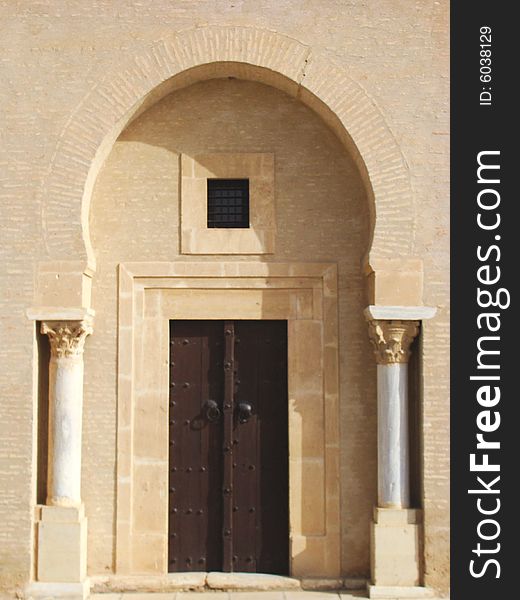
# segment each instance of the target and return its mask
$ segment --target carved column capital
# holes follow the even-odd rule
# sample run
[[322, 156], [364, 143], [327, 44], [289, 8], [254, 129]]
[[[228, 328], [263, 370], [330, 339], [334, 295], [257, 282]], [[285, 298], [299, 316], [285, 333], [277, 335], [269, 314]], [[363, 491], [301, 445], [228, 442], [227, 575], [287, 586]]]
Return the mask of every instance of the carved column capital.
[[41, 332], [49, 337], [51, 349], [51, 358], [70, 358], [82, 355], [86, 337], [93, 333], [92, 322], [86, 319], [77, 321], [43, 321], [41, 324]]
[[374, 348], [377, 363], [384, 365], [399, 363], [407, 363], [410, 356], [410, 347], [413, 340], [417, 334], [419, 329], [419, 321], [405, 320], [370, 320], [368, 323], [370, 340]]

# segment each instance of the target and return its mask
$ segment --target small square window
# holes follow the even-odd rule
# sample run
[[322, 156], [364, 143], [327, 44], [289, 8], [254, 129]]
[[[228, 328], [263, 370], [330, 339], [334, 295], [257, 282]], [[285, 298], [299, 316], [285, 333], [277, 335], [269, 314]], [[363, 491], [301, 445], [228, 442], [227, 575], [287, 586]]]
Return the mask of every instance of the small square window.
[[249, 228], [249, 179], [207, 179], [207, 228]]

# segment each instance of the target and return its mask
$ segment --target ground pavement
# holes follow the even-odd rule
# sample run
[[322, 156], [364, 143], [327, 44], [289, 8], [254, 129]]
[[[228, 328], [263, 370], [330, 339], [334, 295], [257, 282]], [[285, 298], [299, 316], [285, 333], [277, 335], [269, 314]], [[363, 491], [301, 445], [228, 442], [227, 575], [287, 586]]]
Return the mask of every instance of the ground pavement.
[[[305, 591], [293, 590], [291, 591], [271, 591], [215, 592], [211, 591], [199, 592], [142, 593], [112, 593], [94, 594], [90, 595], [90, 600], [352, 600], [367, 599], [368, 597], [365, 591]], [[431, 598], [428, 600], [443, 600], [439, 598]]]

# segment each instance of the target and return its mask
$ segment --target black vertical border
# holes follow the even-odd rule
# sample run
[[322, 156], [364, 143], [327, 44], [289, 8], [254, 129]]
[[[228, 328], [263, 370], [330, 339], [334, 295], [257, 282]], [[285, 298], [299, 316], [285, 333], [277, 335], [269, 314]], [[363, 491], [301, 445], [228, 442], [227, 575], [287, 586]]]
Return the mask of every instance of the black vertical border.
[[[451, 6], [451, 335], [451, 598], [455, 600], [476, 600], [515, 597], [513, 577], [520, 569], [513, 561], [518, 554], [513, 539], [518, 527], [516, 494], [513, 490], [520, 461], [520, 450], [514, 439], [520, 437], [516, 407], [520, 405], [518, 392], [513, 384], [515, 371], [519, 371], [515, 341], [520, 332], [513, 318], [516, 302], [513, 286], [520, 254], [516, 240], [520, 235], [516, 208], [520, 205], [520, 194], [513, 186], [520, 169], [520, 155], [512, 143], [519, 130], [517, 111], [513, 111], [518, 68], [515, 64], [520, 55], [516, 41], [520, 37], [513, 13], [515, 3], [452, 0]], [[501, 440], [501, 449], [490, 452], [490, 458], [501, 463], [499, 491], [501, 509], [494, 517], [501, 525], [501, 534], [492, 542], [478, 539], [477, 524], [486, 517], [478, 512], [476, 504], [478, 496], [468, 494], [468, 490], [478, 487], [475, 473], [470, 472], [469, 455], [475, 451], [477, 427], [476, 420], [480, 407], [475, 398], [480, 383], [470, 381], [469, 377], [476, 374], [477, 340], [482, 333], [477, 328], [477, 315], [490, 309], [477, 309], [477, 268], [483, 264], [477, 260], [477, 246], [487, 247], [495, 242], [495, 234], [500, 234], [500, 262], [489, 261], [502, 269], [499, 286], [511, 291], [511, 306], [500, 311], [500, 350], [501, 400], [497, 408], [500, 412], [501, 426], [493, 439]], [[477, 225], [477, 195], [482, 186], [477, 184], [477, 154], [486, 150], [500, 150], [500, 204], [501, 226], [493, 232], [481, 231]], [[480, 27], [492, 27], [492, 80], [489, 84], [480, 81]], [[470, 575], [469, 564], [472, 559], [478, 559], [477, 570], [482, 568], [487, 556], [500, 562], [500, 577], [496, 579], [497, 569], [490, 566], [481, 578]], [[492, 87], [492, 106], [479, 106], [479, 95], [483, 87]], [[479, 541], [483, 548], [492, 548], [500, 543], [499, 553], [478, 556], [473, 552]]]

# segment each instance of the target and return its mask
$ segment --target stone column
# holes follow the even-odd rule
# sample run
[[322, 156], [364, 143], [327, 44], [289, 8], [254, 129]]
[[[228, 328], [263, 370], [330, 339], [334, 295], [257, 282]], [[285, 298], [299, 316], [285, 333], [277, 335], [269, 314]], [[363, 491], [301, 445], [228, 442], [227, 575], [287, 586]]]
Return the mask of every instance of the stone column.
[[377, 366], [378, 466], [378, 503], [374, 510], [374, 518], [371, 528], [371, 575], [372, 583], [369, 587], [369, 597], [420, 597], [428, 595], [429, 591], [421, 587], [421, 529], [422, 511], [410, 507], [408, 397], [408, 365], [411, 344], [418, 333], [421, 319], [433, 316], [435, 310], [424, 307], [382, 307], [372, 306], [365, 311], [368, 322], [370, 340], [374, 348]]
[[[86, 573], [86, 557], [87, 523], [81, 498], [81, 465], [83, 386], [83, 351], [86, 337], [92, 333], [91, 312], [81, 309], [68, 309], [48, 311], [43, 310], [29, 311], [29, 317], [41, 321], [41, 332], [49, 337], [51, 354], [49, 366], [49, 416], [47, 494], [46, 505], [37, 507], [37, 555], [35, 581], [28, 586], [27, 593], [33, 597], [61, 597], [82, 599], [88, 596], [90, 587]], [[77, 314], [82, 316], [76, 319], [71, 317]]]
[[49, 434], [48, 457], [47, 505], [62, 506], [81, 506], [81, 461], [83, 386], [83, 350], [86, 337], [93, 332], [90, 322], [83, 321], [43, 321], [41, 327], [41, 332], [48, 335], [51, 348], [51, 356], [49, 368]]
[[408, 393], [408, 362], [410, 354], [410, 346], [419, 329], [419, 321], [381, 320], [373, 320], [368, 322], [370, 339], [374, 347], [377, 364], [378, 426], [378, 506], [384, 508], [408, 508], [410, 500], [409, 485]]

